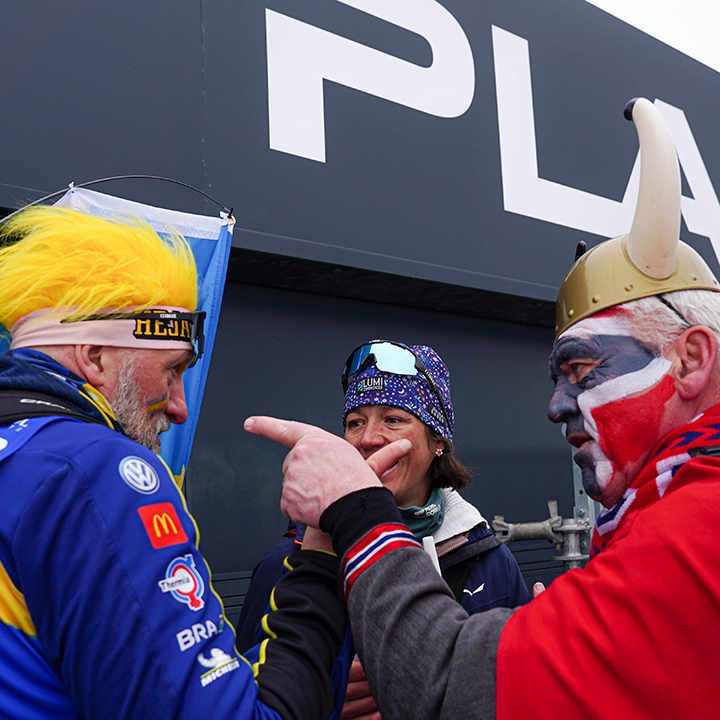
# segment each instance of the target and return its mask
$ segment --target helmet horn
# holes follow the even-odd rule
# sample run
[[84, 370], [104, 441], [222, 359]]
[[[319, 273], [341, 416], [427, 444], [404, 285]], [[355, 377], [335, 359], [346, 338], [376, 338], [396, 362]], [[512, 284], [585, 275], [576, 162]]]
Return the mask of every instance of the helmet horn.
[[701, 290], [720, 291], [720, 284], [702, 258], [693, 248], [679, 240], [681, 201], [681, 189], [679, 164], [671, 136], [660, 113], [649, 100], [641, 98], [632, 101], [625, 107], [625, 117], [635, 123], [641, 147], [641, 174], [638, 200], [630, 234], [606, 240], [586, 252], [577, 252], [576, 260], [560, 287], [556, 309], [556, 338], [574, 324], [602, 310], [634, 300], [684, 290]]
[[675, 272], [681, 220], [681, 185], [679, 165], [673, 141], [666, 124], [657, 108], [647, 98], [636, 98], [628, 103], [624, 111], [625, 118], [634, 122], [641, 148], [641, 170], [638, 200], [632, 226], [628, 236], [626, 248], [629, 258], [638, 270], [647, 276], [659, 280], [667, 279]]

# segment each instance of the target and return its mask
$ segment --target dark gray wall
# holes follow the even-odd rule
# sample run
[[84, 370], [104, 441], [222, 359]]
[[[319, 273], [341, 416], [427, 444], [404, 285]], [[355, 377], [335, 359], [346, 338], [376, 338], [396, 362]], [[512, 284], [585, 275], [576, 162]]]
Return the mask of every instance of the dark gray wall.
[[[207, 172], [215, 187], [234, 191], [241, 220], [235, 233], [236, 246], [554, 301], [578, 239], [595, 245], [599, 237], [504, 210], [492, 32], [493, 24], [528, 41], [532, 75], [533, 105], [540, 177], [617, 201], [622, 199], [637, 151], [637, 135], [621, 113], [626, 102], [637, 95], [661, 99], [685, 111], [711, 178], [720, 181], [716, 120], [720, 113], [719, 74], [581, 0], [443, 0], [471, 44], [475, 73], [475, 94], [468, 111], [456, 118], [439, 118], [326, 80], [323, 85], [327, 157], [323, 163], [268, 149], [268, 86], [265, 33], [265, 8], [418, 65], [429, 65], [433, 58], [426, 40], [415, 34], [333, 0], [247, 0], [233, 4], [213, 3], [204, 7], [207, 117]], [[683, 238], [694, 244], [714, 268], [718, 266], [707, 239], [683, 230]]]
[[189, 500], [200, 529], [203, 549], [215, 573], [250, 569], [268, 547], [279, 540], [287, 524], [279, 510], [284, 448], [243, 432], [242, 421], [251, 414], [267, 414], [316, 424], [340, 434], [343, 400], [339, 377], [346, 357], [359, 344], [378, 337], [433, 346], [449, 366], [456, 423], [455, 440], [459, 455], [474, 469], [475, 483], [466, 494], [490, 521], [495, 514], [505, 514], [508, 521], [542, 520], [547, 517], [546, 500], [557, 499], [565, 517], [572, 514], [572, 477], [570, 451], [557, 426], [546, 420], [546, 407], [552, 387], [547, 374], [547, 357], [552, 345], [552, 331], [527, 326], [389, 306], [379, 302], [363, 302], [231, 283], [227, 286], [214, 355], [190, 465]]
[[[11, 0], [3, 3], [3, 42], [1, 47], [0, 106], [3, 122], [0, 128], [0, 204], [13, 208], [73, 183], [122, 174], [161, 174], [201, 187], [205, 184], [202, 162], [203, 109], [202, 104], [201, 3], [169, 0], [112, 2], [108, 0]], [[201, 213], [206, 207], [201, 197], [192, 193], [178, 193], [175, 188], [146, 182], [138, 185], [127, 183], [102, 188], [107, 193], [130, 191], [130, 199]]]

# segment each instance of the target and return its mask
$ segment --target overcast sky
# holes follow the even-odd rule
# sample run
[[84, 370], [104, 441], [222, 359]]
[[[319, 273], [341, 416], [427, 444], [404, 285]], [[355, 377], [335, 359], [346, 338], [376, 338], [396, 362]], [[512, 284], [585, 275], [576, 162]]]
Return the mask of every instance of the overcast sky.
[[720, 72], [720, 2], [716, 0], [586, 0], [699, 61]]

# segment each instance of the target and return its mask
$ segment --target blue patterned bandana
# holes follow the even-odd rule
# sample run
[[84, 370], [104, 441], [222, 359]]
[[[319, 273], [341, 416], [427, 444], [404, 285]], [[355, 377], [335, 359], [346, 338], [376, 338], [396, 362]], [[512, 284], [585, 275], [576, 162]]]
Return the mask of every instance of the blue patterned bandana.
[[400, 408], [414, 415], [445, 439], [452, 440], [454, 425], [454, 419], [449, 382], [449, 371], [441, 359], [431, 347], [418, 345], [409, 346], [403, 345], [424, 363], [427, 372], [434, 382], [443, 402], [449, 423], [448, 427], [439, 401], [429, 382], [419, 371], [416, 375], [401, 375], [380, 371], [372, 364], [350, 381], [345, 398], [343, 425], [348, 412], [358, 407], [368, 405], [387, 405]]

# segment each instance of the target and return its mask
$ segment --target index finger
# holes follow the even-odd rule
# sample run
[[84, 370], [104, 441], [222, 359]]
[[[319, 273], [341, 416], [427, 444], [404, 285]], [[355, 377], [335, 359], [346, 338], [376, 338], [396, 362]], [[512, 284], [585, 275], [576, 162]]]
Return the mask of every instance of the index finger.
[[244, 429], [252, 434], [262, 436], [280, 443], [288, 447], [292, 447], [304, 437], [311, 435], [326, 434], [321, 428], [300, 422], [285, 420], [267, 416], [251, 416], [244, 421]]

